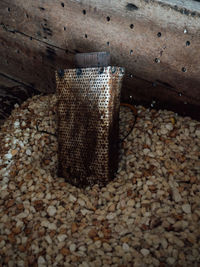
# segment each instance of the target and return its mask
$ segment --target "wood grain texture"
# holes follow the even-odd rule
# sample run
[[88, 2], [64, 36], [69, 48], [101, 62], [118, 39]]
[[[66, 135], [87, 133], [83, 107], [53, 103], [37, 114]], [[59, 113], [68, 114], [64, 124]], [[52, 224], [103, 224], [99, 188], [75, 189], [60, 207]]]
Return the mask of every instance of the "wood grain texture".
[[73, 55], [78, 52], [84, 52], [107, 51], [111, 53], [111, 60], [113, 65], [126, 67], [126, 75], [121, 97], [128, 98], [131, 94], [137, 102], [151, 103], [156, 100], [162, 107], [169, 107], [183, 114], [187, 110], [186, 105], [198, 107], [200, 102], [200, 67], [199, 63], [200, 55], [200, 4], [196, 2], [195, 5], [181, 5], [180, 1], [174, 1], [164, 0], [160, 1], [154, 0], [107, 1], [69, 0], [56, 1], [50, 0], [29, 1], [11, 0], [2, 0], [0, 11], [1, 20], [0, 31], [0, 54], [1, 58], [0, 67], [0, 73], [10, 76], [44, 92], [50, 92], [55, 90], [54, 70], [60, 68], [74, 67]]

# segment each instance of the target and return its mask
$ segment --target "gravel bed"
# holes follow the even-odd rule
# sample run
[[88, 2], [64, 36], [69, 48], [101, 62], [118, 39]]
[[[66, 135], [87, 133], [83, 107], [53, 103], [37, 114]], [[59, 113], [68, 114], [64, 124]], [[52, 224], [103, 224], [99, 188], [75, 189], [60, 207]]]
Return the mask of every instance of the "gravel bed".
[[[81, 189], [66, 183], [64, 179], [56, 176], [57, 170], [57, 139], [55, 135], [56, 131], [56, 95], [36, 96], [24, 102], [20, 107], [16, 105], [11, 115], [1, 128], [0, 135], [1, 144], [0, 153], [0, 266], [7, 266], [104, 266], [135, 266], [199, 266], [200, 262], [200, 123], [187, 117], [183, 118], [172, 112], [151, 110], [138, 106], [138, 118], [133, 131], [123, 143], [120, 150], [120, 160], [118, 172], [115, 179], [105, 187], [100, 188], [96, 185], [91, 188]], [[120, 115], [120, 129], [123, 134], [127, 131], [133, 120], [133, 114], [126, 108], [121, 108]]]

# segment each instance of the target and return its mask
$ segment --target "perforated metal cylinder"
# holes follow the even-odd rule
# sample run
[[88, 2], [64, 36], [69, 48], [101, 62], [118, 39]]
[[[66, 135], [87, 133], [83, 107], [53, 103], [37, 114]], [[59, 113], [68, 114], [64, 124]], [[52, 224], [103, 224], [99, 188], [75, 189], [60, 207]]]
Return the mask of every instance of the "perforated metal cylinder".
[[112, 179], [117, 169], [118, 161], [118, 129], [119, 117], [120, 95], [121, 84], [124, 73], [124, 69], [119, 67], [114, 67], [108, 66], [108, 67], [73, 69], [60, 70], [56, 72], [56, 76], [58, 103], [58, 132], [59, 154], [59, 175], [66, 178], [67, 181], [77, 186], [83, 187], [97, 183], [102, 186]]

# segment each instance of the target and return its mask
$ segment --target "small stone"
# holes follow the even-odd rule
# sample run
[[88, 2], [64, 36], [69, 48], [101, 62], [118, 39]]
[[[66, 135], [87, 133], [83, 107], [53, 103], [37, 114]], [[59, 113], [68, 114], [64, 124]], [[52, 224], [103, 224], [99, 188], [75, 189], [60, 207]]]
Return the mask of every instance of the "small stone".
[[24, 121], [21, 123], [22, 127], [25, 127], [26, 126], [26, 122]]
[[56, 224], [54, 223], [48, 223], [48, 226], [47, 227], [51, 230], [56, 230], [57, 228]]
[[77, 199], [79, 200], [77, 201], [80, 205], [81, 206], [85, 206], [85, 201], [81, 199]]
[[143, 148], [143, 152], [146, 156], [150, 151], [150, 149], [146, 148], [144, 150]]
[[141, 254], [146, 257], [148, 254], [149, 256], [150, 251], [147, 249], [144, 248], [140, 250]]
[[172, 257], [168, 257], [167, 259], [167, 263], [171, 265], [173, 265], [174, 264], [176, 260]]
[[12, 230], [12, 231], [14, 234], [18, 234], [22, 231], [20, 227], [14, 227]]
[[12, 156], [15, 156], [18, 152], [19, 151], [15, 149], [11, 151]]
[[182, 207], [182, 209], [185, 213], [190, 214], [191, 212], [191, 206], [188, 204], [183, 204]]
[[123, 243], [123, 247], [122, 245], [124, 251], [128, 252], [129, 250], [129, 245], [127, 243]]
[[4, 240], [3, 239], [0, 243], [0, 248], [2, 249], [5, 245], [6, 244]]
[[7, 208], [11, 207], [15, 204], [15, 200], [14, 199], [10, 199], [7, 203], [6, 206]]
[[57, 237], [59, 241], [59, 242], [63, 242], [67, 237], [67, 235], [63, 234], [61, 234], [57, 236]]
[[30, 156], [32, 153], [30, 149], [27, 149], [26, 152], [26, 154]]
[[54, 216], [55, 215], [57, 211], [55, 207], [53, 206], [49, 206], [47, 210], [47, 211], [50, 216]]
[[178, 190], [176, 189], [175, 189], [171, 192], [173, 192], [173, 198], [175, 202], [179, 202], [182, 201], [182, 198]]
[[73, 203], [77, 200], [76, 197], [75, 197], [71, 194], [70, 193], [69, 198], [70, 202], [74, 202]]
[[108, 211], [113, 212], [114, 212], [116, 207], [115, 204], [111, 204], [108, 208]]
[[64, 247], [64, 248], [61, 249], [60, 252], [63, 256], [68, 256], [70, 253], [69, 249], [68, 249]]
[[45, 238], [48, 243], [48, 244], [52, 244], [52, 241], [49, 235], [48, 234]]
[[113, 220], [116, 216], [116, 214], [114, 213], [110, 213], [105, 217], [109, 220]]
[[5, 158], [9, 160], [12, 158], [12, 154], [10, 153], [6, 154], [5, 153]]
[[156, 152], [158, 156], [162, 156], [163, 155], [163, 151], [161, 150], [156, 150]]
[[165, 128], [161, 128], [160, 133], [164, 135], [168, 133], [168, 130]]
[[38, 261], [38, 266], [44, 265], [46, 263], [45, 259], [41, 256], [39, 256]]
[[173, 130], [173, 124], [171, 123], [169, 123], [165, 125], [166, 129], [170, 131]]
[[103, 247], [106, 252], [111, 252], [112, 251], [112, 247], [107, 243], [103, 243]]
[[51, 194], [50, 193], [46, 193], [48, 194], [44, 197], [48, 200], [52, 199], [51, 198]]
[[58, 254], [55, 259], [56, 262], [60, 262], [63, 258], [63, 255], [62, 254]]
[[135, 200], [134, 199], [130, 199], [129, 201], [128, 199], [127, 206], [132, 207], [136, 206], [135, 205]]
[[83, 215], [84, 217], [88, 212], [89, 214], [89, 210], [85, 209], [82, 209], [81, 212]]
[[74, 252], [76, 249], [76, 245], [75, 244], [71, 244], [69, 248], [71, 252]]
[[19, 245], [18, 248], [20, 252], [25, 252], [26, 251], [26, 247], [23, 245]]
[[195, 135], [199, 138], [200, 138], [200, 130], [199, 129], [195, 131]]
[[97, 236], [97, 232], [94, 228], [90, 230], [88, 234], [89, 237], [92, 238], [96, 237]]
[[141, 187], [143, 183], [142, 182], [140, 179], [137, 183], [137, 186], [140, 187]]
[[71, 232], [74, 233], [76, 232], [78, 228], [76, 223], [74, 222], [73, 221], [71, 228]]
[[86, 247], [84, 246], [80, 246], [79, 249], [81, 251], [86, 251]]

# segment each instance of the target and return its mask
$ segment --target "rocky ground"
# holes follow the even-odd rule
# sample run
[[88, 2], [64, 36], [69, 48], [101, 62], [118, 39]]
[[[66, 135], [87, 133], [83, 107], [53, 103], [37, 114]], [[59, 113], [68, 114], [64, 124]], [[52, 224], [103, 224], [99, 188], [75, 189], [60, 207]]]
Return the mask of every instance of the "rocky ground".
[[[200, 262], [200, 123], [187, 117], [183, 118], [172, 112], [149, 110], [138, 105], [138, 119], [133, 131], [123, 143], [120, 152], [121, 158], [117, 175], [115, 179], [105, 187], [100, 188], [96, 185], [91, 188], [79, 189], [67, 183], [61, 178], [56, 176], [57, 156], [57, 140], [55, 136], [56, 130], [56, 98], [54, 94], [49, 96], [36, 96], [23, 103], [20, 108], [18, 104], [2, 127], [0, 133], [1, 146], [0, 151], [0, 262], [1, 266], [98, 266], [199, 266]], [[133, 114], [126, 108], [121, 108], [121, 115], [120, 127], [123, 134], [127, 131], [133, 121]]]

